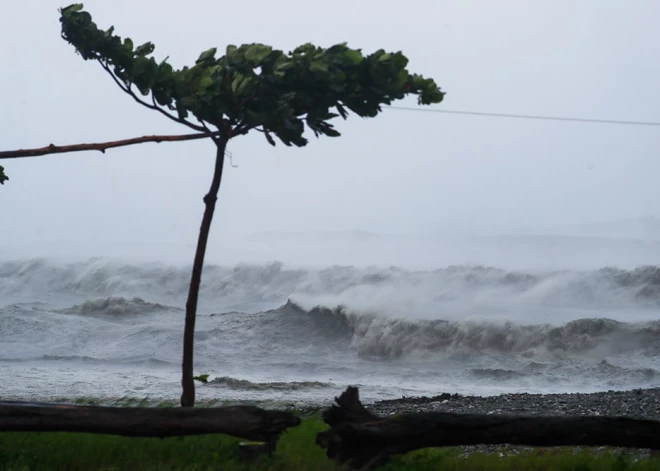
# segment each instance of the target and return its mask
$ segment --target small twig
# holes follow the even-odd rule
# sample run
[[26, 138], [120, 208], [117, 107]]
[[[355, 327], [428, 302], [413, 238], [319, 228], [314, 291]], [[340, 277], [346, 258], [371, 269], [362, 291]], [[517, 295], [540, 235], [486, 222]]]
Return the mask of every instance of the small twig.
[[[155, 95], [154, 97], [153, 92], [151, 96], [152, 98], [153, 107], [148, 107], [151, 109], [158, 111], [163, 114], [170, 119], [176, 122], [192, 127], [190, 123], [186, 120], [181, 120], [173, 115], [162, 109], [156, 102]], [[173, 106], [171, 109], [175, 109]], [[192, 128], [196, 130], [198, 129]]]
[[[201, 126], [207, 133], [212, 134], [213, 132], [208, 127], [205, 122], [198, 117], [197, 116], [198, 121], [199, 121]], [[213, 136], [212, 139], [217, 146], [218, 143], [217, 136]]]
[[238, 165], [235, 165], [233, 162], [233, 155], [231, 152], [227, 151], [226, 150], [226, 155], [229, 159], [229, 160], [231, 167], [236, 168], [238, 168]]
[[199, 120], [200, 125], [205, 131], [210, 133], [211, 132], [209, 128], [207, 127], [205, 122], [199, 118], [197, 117], [198, 122]]
[[208, 138], [213, 138], [220, 135], [220, 131], [212, 133], [199, 133], [180, 135], [154, 135], [100, 143], [82, 144], [59, 146], [52, 144], [48, 146], [40, 148], [5, 151], [0, 152], [0, 159], [20, 158], [41, 156], [51, 154], [76, 152], [85, 151], [99, 151], [103, 153], [108, 149], [150, 142], [160, 143], [161, 142], [173, 142], [193, 140]]
[[101, 59], [97, 59], [97, 60], [102, 67], [111, 77], [120, 88], [120, 89], [126, 93], [129, 93], [128, 88], [128, 86], [124, 83], [122, 83], [110, 69], [107, 64], [102, 61]]

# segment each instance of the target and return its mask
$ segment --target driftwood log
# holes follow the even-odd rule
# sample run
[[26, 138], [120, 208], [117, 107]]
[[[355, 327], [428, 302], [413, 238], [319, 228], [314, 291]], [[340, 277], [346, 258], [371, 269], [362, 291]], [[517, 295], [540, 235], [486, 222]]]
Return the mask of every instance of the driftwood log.
[[327, 456], [341, 464], [360, 469], [368, 469], [384, 464], [390, 456], [428, 447], [503, 444], [553, 447], [558, 446], [603, 446], [660, 449], [660, 421], [627, 418], [592, 416], [527, 416], [467, 414], [432, 412], [412, 413], [382, 418], [368, 411], [360, 402], [358, 389], [350, 386], [323, 415], [323, 420], [333, 428], [317, 435], [317, 444], [327, 450]]
[[300, 424], [300, 419], [289, 412], [264, 410], [253, 406], [235, 406], [216, 408], [133, 408], [21, 402], [0, 402], [0, 432], [74, 432], [119, 435], [133, 437], [164, 437], [207, 434], [225, 434], [250, 440], [267, 442], [271, 453], [279, 437], [286, 429]]

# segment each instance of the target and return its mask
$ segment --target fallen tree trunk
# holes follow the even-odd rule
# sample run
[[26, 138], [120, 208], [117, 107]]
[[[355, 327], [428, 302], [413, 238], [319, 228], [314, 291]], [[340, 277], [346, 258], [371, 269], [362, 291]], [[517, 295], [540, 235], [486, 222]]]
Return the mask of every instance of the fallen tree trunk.
[[326, 450], [329, 458], [357, 469], [366, 469], [384, 464], [389, 456], [428, 447], [505, 444], [536, 446], [604, 446], [660, 449], [660, 421], [627, 418], [590, 416], [544, 416], [482, 415], [433, 412], [411, 413], [385, 418], [381, 418], [371, 413], [359, 402], [359, 389], [349, 387], [323, 415], [324, 421], [333, 428], [317, 435], [317, 443]]
[[272, 447], [284, 430], [300, 424], [300, 419], [289, 412], [264, 410], [253, 406], [235, 406], [216, 408], [133, 408], [21, 402], [0, 402], [0, 432], [74, 432], [119, 435], [133, 437], [162, 437], [208, 434], [225, 434], [245, 439], [266, 442]]

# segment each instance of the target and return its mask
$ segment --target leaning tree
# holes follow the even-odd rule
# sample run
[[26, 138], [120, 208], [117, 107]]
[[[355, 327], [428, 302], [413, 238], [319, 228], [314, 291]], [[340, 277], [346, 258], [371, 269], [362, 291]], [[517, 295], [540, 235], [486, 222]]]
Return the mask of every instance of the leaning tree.
[[[90, 150], [100, 150], [148, 142], [177, 141], [208, 138], [215, 144], [216, 154], [210, 188], [203, 199], [205, 206], [194, 259], [186, 307], [183, 349], [181, 406], [192, 407], [195, 401], [195, 387], [193, 373], [193, 353], [195, 320], [205, 252], [223, 170], [227, 144], [233, 138], [253, 132], [262, 133], [267, 142], [274, 146], [277, 139], [287, 146], [304, 147], [308, 142], [304, 135], [307, 128], [317, 136], [337, 137], [341, 135], [330, 122], [336, 117], [347, 118], [351, 112], [361, 117], [376, 117], [382, 110], [382, 106], [410, 95], [417, 95], [419, 104], [427, 105], [441, 102], [444, 94], [433, 80], [407, 71], [408, 60], [401, 52], [389, 53], [381, 49], [368, 55], [341, 43], [325, 49], [307, 43], [287, 53], [262, 44], [228, 45], [223, 56], [216, 58], [216, 47], [203, 52], [192, 66], [176, 70], [165, 60], [159, 62], [152, 55], [155, 46], [150, 42], [137, 46], [129, 39], [115, 35], [113, 26], [106, 30], [99, 29], [81, 3], [60, 9], [63, 38], [72, 45], [83, 59], [97, 62], [120, 89], [138, 103], [196, 132], [177, 136], [146, 136], [111, 142], [65, 146], [52, 145], [43, 148], [0, 152], [1, 159]], [[8, 179], [0, 166], [0, 184]]]

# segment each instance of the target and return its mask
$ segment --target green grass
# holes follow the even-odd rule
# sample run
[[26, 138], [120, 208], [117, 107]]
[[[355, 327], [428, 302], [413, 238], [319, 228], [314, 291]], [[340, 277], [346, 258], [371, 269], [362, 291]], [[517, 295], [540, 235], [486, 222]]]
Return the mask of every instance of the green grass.
[[[112, 398], [101, 398], [90, 396], [81, 396], [83, 397], [70, 398], [62, 397], [50, 398], [44, 402], [96, 406], [100, 405], [118, 407], [175, 407], [179, 406], [179, 400], [164, 400], [154, 399], [147, 397], [140, 398], [140, 397], [127, 396]], [[227, 401], [219, 400], [198, 400], [195, 405], [198, 407], [221, 407], [225, 405], [230, 405]]]
[[[288, 431], [279, 443], [275, 459], [264, 458], [253, 466], [240, 462], [238, 446], [240, 440], [229, 437], [212, 435], [165, 439], [129, 438], [103, 435], [60, 433], [0, 433], [0, 471], [42, 470], [46, 471], [65, 470], [138, 470], [142, 471], [187, 470], [304, 470], [337, 471], [335, 465], [326, 458], [323, 451], [315, 443], [316, 433], [327, 428], [317, 415], [304, 419], [301, 426]], [[427, 449], [394, 458], [382, 470], [531, 471], [541, 470], [592, 471], [655, 471], [660, 469], [660, 459], [649, 459], [633, 462], [631, 458], [608, 452], [596, 456], [589, 451], [575, 453], [569, 450], [553, 450], [537, 451], [519, 455], [501, 457], [496, 454], [473, 454], [468, 457], [460, 457], [461, 449]]]

